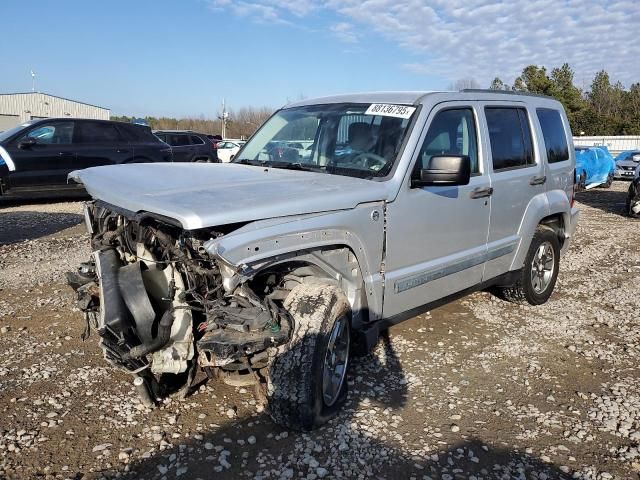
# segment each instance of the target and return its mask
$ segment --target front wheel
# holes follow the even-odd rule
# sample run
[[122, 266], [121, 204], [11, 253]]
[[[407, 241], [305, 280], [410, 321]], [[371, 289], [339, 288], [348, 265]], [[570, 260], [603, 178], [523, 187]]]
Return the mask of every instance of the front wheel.
[[584, 172], [583, 171], [580, 175], [577, 185], [577, 191], [580, 192], [584, 191], [586, 188], [586, 173]]
[[640, 218], [640, 181], [635, 180], [630, 183], [627, 197], [626, 206], [627, 213], [630, 217], [635, 218]]
[[271, 354], [267, 387], [268, 408], [273, 421], [289, 429], [308, 431], [324, 423], [335, 415], [346, 400], [347, 394], [346, 374], [349, 365], [351, 309], [344, 294], [338, 287], [328, 284], [315, 283], [299, 285], [293, 288], [284, 302], [284, 306], [293, 319], [294, 327], [290, 341]]
[[558, 275], [560, 255], [560, 244], [557, 236], [553, 229], [540, 224], [536, 230], [526, 256], [525, 261], [518, 280], [511, 286], [503, 287], [498, 290], [498, 296], [508, 301], [524, 304], [539, 305], [545, 303], [552, 294]]

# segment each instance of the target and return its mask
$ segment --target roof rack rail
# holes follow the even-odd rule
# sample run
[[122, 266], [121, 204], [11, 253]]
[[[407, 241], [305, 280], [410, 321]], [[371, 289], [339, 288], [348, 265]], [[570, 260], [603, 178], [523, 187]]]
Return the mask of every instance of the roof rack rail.
[[470, 93], [493, 93], [509, 95], [529, 96], [545, 98], [554, 99], [553, 97], [547, 95], [535, 93], [518, 91], [508, 90], [479, 89], [462, 89], [461, 92]]

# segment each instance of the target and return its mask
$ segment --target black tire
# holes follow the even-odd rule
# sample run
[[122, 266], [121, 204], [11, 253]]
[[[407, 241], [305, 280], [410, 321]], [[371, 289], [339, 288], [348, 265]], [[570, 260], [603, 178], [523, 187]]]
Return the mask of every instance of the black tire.
[[586, 188], [586, 172], [582, 172], [579, 180], [577, 190], [578, 188], [578, 192], [584, 191]]
[[[539, 225], [534, 235], [525, 259], [524, 264], [518, 279], [513, 285], [495, 289], [497, 296], [509, 302], [521, 304], [539, 305], [544, 303], [548, 300], [552, 293], [556, 282], [559, 268], [560, 250], [560, 245], [558, 237], [554, 230], [549, 227], [543, 225]], [[540, 292], [536, 291], [532, 280], [533, 260], [541, 245], [547, 241], [553, 252], [553, 256], [554, 260], [551, 275], [549, 282], [544, 290]]]
[[600, 185], [602, 189], [603, 188], [610, 188], [613, 182], [614, 178], [614, 177], [613, 173], [609, 173], [608, 177], [606, 182]]
[[[301, 284], [293, 288], [283, 304], [295, 322], [290, 342], [280, 347], [271, 355], [267, 385], [268, 410], [274, 422], [289, 429], [307, 431], [324, 423], [334, 416], [345, 402], [347, 395], [346, 371], [349, 365], [349, 335], [351, 312], [349, 304], [343, 292], [338, 287], [327, 284], [315, 283], [311, 284]], [[330, 406], [323, 399], [323, 378], [325, 359], [331, 333], [334, 327], [339, 322], [344, 326], [346, 321], [347, 348], [345, 372], [337, 396]]]
[[630, 185], [628, 191], [626, 203], [626, 209], [627, 215], [633, 218], [640, 218], [640, 209], [638, 213], [634, 212], [634, 208], [638, 210], [640, 207], [640, 187], [640, 181], [634, 179]]

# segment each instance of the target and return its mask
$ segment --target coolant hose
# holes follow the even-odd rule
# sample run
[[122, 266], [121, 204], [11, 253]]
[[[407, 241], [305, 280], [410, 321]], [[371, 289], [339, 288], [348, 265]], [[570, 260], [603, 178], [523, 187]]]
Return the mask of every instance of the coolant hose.
[[158, 327], [157, 336], [150, 342], [136, 346], [130, 349], [127, 355], [128, 358], [138, 358], [150, 353], [154, 352], [165, 346], [168, 342], [170, 338], [171, 330], [174, 320], [174, 311], [173, 307], [171, 307], [165, 311], [160, 320]]

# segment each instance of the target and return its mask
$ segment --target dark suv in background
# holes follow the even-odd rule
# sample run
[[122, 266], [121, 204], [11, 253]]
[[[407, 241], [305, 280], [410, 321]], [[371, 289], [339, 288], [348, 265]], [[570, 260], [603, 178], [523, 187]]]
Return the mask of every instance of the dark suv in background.
[[151, 129], [147, 126], [102, 120], [96, 120], [65, 118], [57, 118], [28, 121], [0, 134], [0, 194], [20, 196], [36, 193], [70, 193], [74, 191], [84, 191], [77, 184], [67, 184], [67, 175], [72, 171], [97, 166], [139, 162], [163, 162], [172, 161], [171, 148], [152, 134]]
[[216, 149], [208, 135], [186, 130], [158, 130], [153, 133], [161, 140], [171, 146], [173, 154], [173, 158], [174, 162], [218, 162], [218, 157]]

